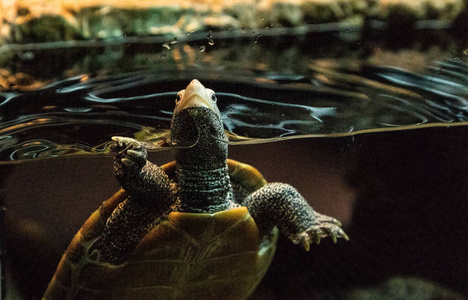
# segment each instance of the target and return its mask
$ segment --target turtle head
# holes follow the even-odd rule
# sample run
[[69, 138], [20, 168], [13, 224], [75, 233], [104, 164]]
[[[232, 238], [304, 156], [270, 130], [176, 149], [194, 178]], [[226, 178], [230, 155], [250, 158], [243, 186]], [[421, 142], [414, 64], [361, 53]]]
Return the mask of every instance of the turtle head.
[[227, 148], [226, 137], [220, 112], [217, 106], [217, 99], [214, 91], [203, 86], [198, 80], [194, 79], [188, 85], [185, 89], [180, 91], [177, 95], [175, 107], [171, 125], [171, 143], [174, 147], [176, 154], [176, 160], [179, 165], [192, 169], [210, 169], [219, 168], [225, 165], [227, 157]]

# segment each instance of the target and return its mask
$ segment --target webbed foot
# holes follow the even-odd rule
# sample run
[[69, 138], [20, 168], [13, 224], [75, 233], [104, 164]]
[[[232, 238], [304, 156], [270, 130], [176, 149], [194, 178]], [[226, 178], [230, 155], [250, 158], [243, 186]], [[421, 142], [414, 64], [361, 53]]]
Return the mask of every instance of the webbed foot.
[[138, 141], [134, 139], [126, 137], [115, 136], [111, 138], [116, 142], [112, 147], [112, 150], [118, 154], [115, 157], [114, 165], [115, 171], [116, 176], [120, 177], [124, 175], [123, 174], [128, 172], [133, 169], [140, 170], [146, 163], [147, 156], [147, 152], [144, 146]]
[[291, 237], [291, 239], [294, 243], [299, 244], [299, 243], [304, 247], [306, 251], [309, 251], [311, 243], [316, 242], [314, 243], [319, 244], [322, 238], [331, 237], [333, 242], [336, 243], [338, 238], [342, 238], [346, 240], [350, 240], [348, 236], [341, 227], [341, 223], [335, 218], [324, 215], [316, 213], [317, 223], [311, 226], [306, 230], [298, 233]]

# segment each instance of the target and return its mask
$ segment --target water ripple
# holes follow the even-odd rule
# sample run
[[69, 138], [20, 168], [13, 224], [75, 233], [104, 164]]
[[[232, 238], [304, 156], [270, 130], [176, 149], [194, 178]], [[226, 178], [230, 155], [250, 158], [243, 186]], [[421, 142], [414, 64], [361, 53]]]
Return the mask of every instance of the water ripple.
[[459, 61], [443, 61], [434, 66], [428, 67], [424, 75], [393, 67], [363, 65], [358, 68], [311, 66], [312, 76], [271, 73], [245, 73], [240, 76], [198, 72], [164, 77], [147, 72], [142, 72], [92, 78], [86, 75], [66, 79], [33, 91], [26, 92], [8, 91], [0, 93], [0, 161], [82, 154], [94, 155], [107, 154], [111, 136], [116, 135], [132, 136], [142, 140], [157, 142], [166, 137], [169, 129], [175, 95], [193, 78], [198, 78], [207, 86], [217, 91], [220, 108], [231, 143], [256, 143], [281, 139], [320, 136], [339, 136], [379, 130], [391, 130], [421, 126], [444, 126], [465, 124], [468, 120], [468, 65]]

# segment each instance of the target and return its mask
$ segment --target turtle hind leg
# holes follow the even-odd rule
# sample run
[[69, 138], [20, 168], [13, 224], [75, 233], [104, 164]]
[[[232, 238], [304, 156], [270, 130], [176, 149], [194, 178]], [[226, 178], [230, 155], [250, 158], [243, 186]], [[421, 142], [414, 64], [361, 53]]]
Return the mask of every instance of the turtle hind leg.
[[337, 220], [331, 217], [315, 212], [312, 208], [297, 190], [290, 185], [282, 183], [269, 183], [251, 194], [245, 199], [243, 205], [247, 206], [250, 213], [256, 222], [261, 231], [268, 232], [272, 227], [277, 226], [282, 234], [286, 235], [296, 244], [301, 244], [308, 251], [311, 243], [320, 243], [321, 238], [330, 236], [335, 243], [338, 238], [348, 239], [347, 235], [341, 228], [341, 223]]

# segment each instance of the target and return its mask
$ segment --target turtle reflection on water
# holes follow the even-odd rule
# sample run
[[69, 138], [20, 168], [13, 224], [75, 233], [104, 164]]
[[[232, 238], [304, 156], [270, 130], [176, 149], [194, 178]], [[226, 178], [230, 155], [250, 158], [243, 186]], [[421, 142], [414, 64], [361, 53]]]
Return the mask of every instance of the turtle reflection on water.
[[175, 161], [160, 167], [148, 161], [144, 144], [130, 138], [114, 137], [116, 154], [114, 166], [115, 174], [123, 189], [109, 199], [88, 219], [69, 245], [45, 294], [44, 299], [241, 299], [247, 298], [262, 279], [274, 255], [278, 231], [308, 250], [311, 243], [319, 243], [321, 238], [329, 236], [336, 242], [337, 238], [347, 238], [336, 219], [315, 212], [294, 187], [281, 183], [267, 183], [260, 173], [251, 166], [227, 159], [227, 144], [222, 121], [213, 91], [204, 87], [199, 81], [193, 80], [186, 88], [178, 93], [171, 126], [170, 143], [175, 146]]

